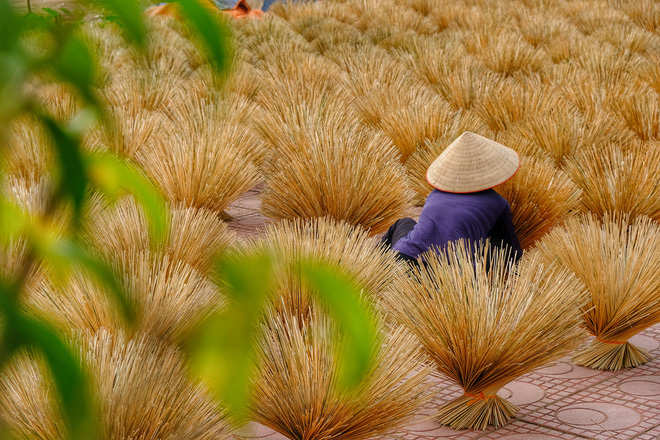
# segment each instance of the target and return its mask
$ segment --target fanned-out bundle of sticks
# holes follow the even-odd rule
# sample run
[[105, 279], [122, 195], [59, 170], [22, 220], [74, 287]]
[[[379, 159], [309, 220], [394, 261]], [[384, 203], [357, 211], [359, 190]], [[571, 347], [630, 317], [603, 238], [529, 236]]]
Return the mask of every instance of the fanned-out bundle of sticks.
[[[230, 22], [235, 43], [230, 70], [221, 86], [185, 27], [172, 18], [149, 18], [150, 39], [145, 55], [125, 47], [118, 26], [86, 21], [80, 34], [101, 63], [98, 93], [107, 108], [109, 124], [86, 133], [84, 148], [111, 152], [131, 162], [151, 179], [170, 207], [166, 236], [156, 247], [150, 240], [148, 220], [131, 195], [111, 202], [93, 193], [83, 211], [81, 242], [119, 274], [136, 317], [130, 329], [102, 287], [77, 267], [65, 280], [44, 265], [32, 268], [20, 301], [26, 313], [50, 323], [62, 333], [93, 377], [104, 439], [230, 439], [234, 431], [225, 410], [189, 372], [181, 341], [201, 320], [229, 304], [213, 269], [218, 256], [228, 252], [240, 257], [268, 250], [275, 262], [276, 274], [254, 349], [261, 366], [252, 381], [250, 416], [292, 440], [367, 439], [394, 433], [426, 405], [434, 404], [439, 422], [461, 430], [505, 425], [518, 409], [496, 393], [511, 380], [570, 353], [579, 365], [608, 370], [636, 367], [652, 357], [628, 339], [660, 321], [660, 8], [654, 0], [326, 0], [276, 3], [261, 19]], [[425, 255], [425, 264], [411, 268], [381, 247], [376, 235], [423, 203], [431, 188], [424, 177], [429, 164], [465, 130], [493, 139], [519, 152], [522, 167], [511, 180], [495, 188], [512, 205], [513, 223], [525, 253], [519, 263], [490, 248], [451, 244], [442, 253]], [[335, 370], [341, 329], [294, 271], [302, 258], [337, 265], [357, 280], [365, 304], [375, 315], [379, 344], [364, 382], [352, 394], [340, 388]], [[52, 382], [39, 355], [25, 350], [0, 372], [0, 419], [16, 439], [64, 439]], [[54, 160], [46, 131], [35, 119], [19, 117], [8, 128], [0, 175], [1, 193], [36, 217], [44, 213]], [[256, 237], [240, 240], [231, 228], [226, 210], [248, 190], [260, 192], [261, 212], [273, 223]], [[30, 92], [57, 121], [71, 121], [81, 105], [72, 88], [41, 78], [30, 83]], [[11, 277], [26, 257], [25, 237], [14, 237], [0, 248], [0, 278]], [[426, 380], [431, 368], [462, 387], [464, 395], [450, 402], [433, 399]], [[71, 215], [66, 207], [52, 216], [58, 232], [66, 233]]]

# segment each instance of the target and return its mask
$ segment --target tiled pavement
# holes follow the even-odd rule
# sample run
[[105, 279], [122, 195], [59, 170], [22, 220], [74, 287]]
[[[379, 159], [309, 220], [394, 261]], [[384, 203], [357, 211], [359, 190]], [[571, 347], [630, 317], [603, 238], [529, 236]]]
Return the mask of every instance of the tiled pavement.
[[[436, 396], [418, 415], [415, 422], [383, 440], [474, 439], [542, 440], [551, 439], [615, 439], [660, 440], [660, 324], [632, 338], [631, 342], [648, 350], [654, 358], [648, 363], [637, 368], [615, 372], [594, 370], [574, 365], [568, 358], [521, 377], [507, 385], [499, 394], [521, 408], [514, 420], [497, 430], [473, 431], [457, 431], [439, 425], [434, 419], [433, 415], [437, 406], [462, 394], [459, 387], [439, 378], [429, 378], [430, 384], [437, 391]], [[227, 212], [234, 218], [229, 224], [241, 238], [256, 234], [262, 230], [267, 222], [259, 213], [259, 188], [255, 188], [231, 205]], [[239, 439], [284, 440], [283, 436], [252, 422], [242, 430]]]

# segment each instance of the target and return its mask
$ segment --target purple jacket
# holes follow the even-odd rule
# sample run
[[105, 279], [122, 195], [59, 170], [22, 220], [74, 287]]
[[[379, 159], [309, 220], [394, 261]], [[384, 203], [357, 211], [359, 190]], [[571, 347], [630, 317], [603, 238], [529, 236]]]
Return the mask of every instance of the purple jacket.
[[490, 238], [492, 245], [502, 247], [506, 245], [510, 247], [512, 253], [516, 251], [518, 258], [523, 254], [512, 223], [511, 210], [509, 204], [505, 199], [492, 189], [473, 193], [458, 194], [445, 192], [435, 189], [428, 196], [417, 224], [407, 236], [401, 239], [393, 246], [394, 250], [414, 258], [432, 248], [440, 250], [444, 250], [448, 242], [464, 239], [469, 239], [475, 243]]

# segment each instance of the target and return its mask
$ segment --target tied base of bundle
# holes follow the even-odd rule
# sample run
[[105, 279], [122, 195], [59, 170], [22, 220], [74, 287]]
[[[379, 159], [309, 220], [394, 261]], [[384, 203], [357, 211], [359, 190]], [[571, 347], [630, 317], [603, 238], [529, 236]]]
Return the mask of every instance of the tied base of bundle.
[[596, 339], [588, 346], [576, 354], [572, 359], [575, 364], [595, 369], [616, 371], [622, 369], [636, 367], [649, 361], [652, 357], [647, 351], [642, 348], [637, 347], [627, 342], [606, 342]]
[[486, 429], [488, 425], [494, 425], [496, 428], [502, 426], [516, 414], [519, 408], [515, 405], [496, 395], [488, 396], [473, 396], [465, 394], [457, 399], [441, 407], [438, 413], [438, 420], [440, 424], [448, 426], [454, 429], [476, 429], [481, 430]]

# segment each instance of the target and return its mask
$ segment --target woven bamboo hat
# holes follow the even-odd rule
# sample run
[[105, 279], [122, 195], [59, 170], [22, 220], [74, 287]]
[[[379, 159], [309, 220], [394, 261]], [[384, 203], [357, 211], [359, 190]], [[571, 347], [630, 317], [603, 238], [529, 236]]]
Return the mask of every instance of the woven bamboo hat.
[[520, 159], [517, 152], [499, 143], [474, 133], [466, 131], [447, 147], [442, 153], [429, 167], [426, 174], [427, 181], [434, 187], [442, 191], [456, 193], [469, 193], [485, 190], [503, 183], [511, 178], [517, 171], [520, 165]]

